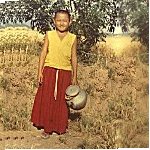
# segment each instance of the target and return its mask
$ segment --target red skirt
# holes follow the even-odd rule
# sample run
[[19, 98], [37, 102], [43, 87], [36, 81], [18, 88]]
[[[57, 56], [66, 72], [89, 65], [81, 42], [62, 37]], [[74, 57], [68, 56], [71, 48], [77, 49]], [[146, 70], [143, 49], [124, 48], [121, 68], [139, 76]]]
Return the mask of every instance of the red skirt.
[[55, 100], [54, 94], [56, 78], [56, 75], [57, 69], [46, 66], [45, 65], [43, 72], [43, 81], [42, 85], [39, 86], [36, 94], [33, 106], [31, 117], [31, 122], [33, 122], [33, 125], [41, 129], [43, 128], [45, 132], [50, 133], [55, 132], [59, 134], [65, 133], [68, 126], [68, 108], [65, 99], [65, 91], [67, 87], [71, 84], [71, 71], [63, 70], [58, 70], [57, 91], [57, 95]]

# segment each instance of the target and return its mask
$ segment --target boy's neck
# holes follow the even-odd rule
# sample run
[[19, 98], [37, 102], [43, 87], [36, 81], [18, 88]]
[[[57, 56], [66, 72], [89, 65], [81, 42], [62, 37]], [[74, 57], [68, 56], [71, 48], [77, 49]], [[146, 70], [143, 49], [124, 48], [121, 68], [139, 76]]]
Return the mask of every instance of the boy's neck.
[[65, 36], [67, 36], [68, 32], [69, 31], [61, 32], [57, 30], [56, 31], [56, 32], [61, 41], [62, 41]]
[[59, 35], [65, 35], [70, 31], [67, 30], [62, 32], [58, 30], [56, 30]]

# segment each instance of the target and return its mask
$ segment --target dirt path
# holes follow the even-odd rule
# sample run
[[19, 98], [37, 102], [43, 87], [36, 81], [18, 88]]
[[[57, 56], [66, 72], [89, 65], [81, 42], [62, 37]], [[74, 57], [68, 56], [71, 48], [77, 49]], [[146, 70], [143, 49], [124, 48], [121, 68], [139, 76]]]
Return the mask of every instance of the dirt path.
[[[67, 133], [63, 135], [51, 135], [50, 138], [46, 139], [42, 139], [40, 135], [41, 133], [41, 131], [9, 131], [5, 132], [0, 132], [0, 150], [9, 149], [83, 149], [84, 144], [84, 140], [88, 138], [87, 137], [84, 133], [84, 136], [82, 133], [74, 132]], [[147, 130], [146, 128], [144, 132], [139, 134], [134, 138], [135, 143], [139, 142], [140, 146], [140, 147], [145, 148], [149, 147], [148, 143], [149, 143]]]
[[48, 139], [42, 139], [40, 135], [41, 131], [10, 131], [6, 132], [1, 132], [0, 135], [0, 150], [2, 150], [6, 148], [9, 149], [40, 149], [61, 149], [73, 149], [78, 148], [81, 144], [83, 140], [82, 136], [76, 133], [70, 133], [72, 134], [67, 133], [64, 135], [53, 135]]

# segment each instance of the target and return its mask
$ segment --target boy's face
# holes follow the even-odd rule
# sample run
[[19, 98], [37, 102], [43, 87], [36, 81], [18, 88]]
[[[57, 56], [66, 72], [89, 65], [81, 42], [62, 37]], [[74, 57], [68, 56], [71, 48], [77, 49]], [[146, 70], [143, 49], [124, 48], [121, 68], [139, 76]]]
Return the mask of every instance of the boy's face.
[[54, 22], [56, 29], [57, 30], [61, 32], [63, 32], [67, 31], [71, 23], [71, 22], [69, 18], [68, 14], [64, 13], [57, 13], [54, 19]]

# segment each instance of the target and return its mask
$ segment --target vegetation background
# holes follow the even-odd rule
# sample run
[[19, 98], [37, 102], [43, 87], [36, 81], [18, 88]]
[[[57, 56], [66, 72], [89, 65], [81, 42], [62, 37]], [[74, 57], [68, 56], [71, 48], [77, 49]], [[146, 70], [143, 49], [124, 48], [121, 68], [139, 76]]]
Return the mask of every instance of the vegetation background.
[[[149, 1], [145, 0], [123, 0], [119, 1], [115, 0], [104, 0], [92, 1], [88, 0], [78, 1], [65, 1], [59, 0], [55, 1], [43, 0], [25, 0], [16, 2], [5, 2], [5, 4], [0, 4], [1, 25], [0, 34], [0, 97], [0, 144], [2, 148], [93, 148], [104, 149], [121, 148], [148, 148], [149, 139], [148, 134], [149, 117], [148, 110], [148, 96], [149, 86], [148, 82], [149, 66], [148, 56], [149, 40], [149, 30], [148, 26], [149, 22], [148, 13]], [[43, 42], [44, 32], [53, 28], [52, 18], [54, 10], [61, 8], [69, 9], [74, 17], [72, 26], [70, 30], [78, 35], [79, 44], [78, 49], [79, 66], [78, 77], [80, 86], [85, 89], [88, 94], [88, 102], [85, 108], [80, 111], [76, 111], [70, 110], [69, 127], [69, 132], [64, 135], [58, 136], [56, 135], [47, 140], [42, 140], [38, 131], [31, 126], [30, 117], [37, 86], [37, 76], [38, 58]], [[120, 28], [124, 25], [129, 26], [135, 29], [133, 33], [128, 32], [123, 34], [108, 34], [105, 29], [112, 24], [114, 25], [118, 18], [120, 22]], [[22, 24], [27, 21], [31, 21], [31, 29], [27, 27], [7, 27], [11, 21], [14, 25], [17, 23]]]

